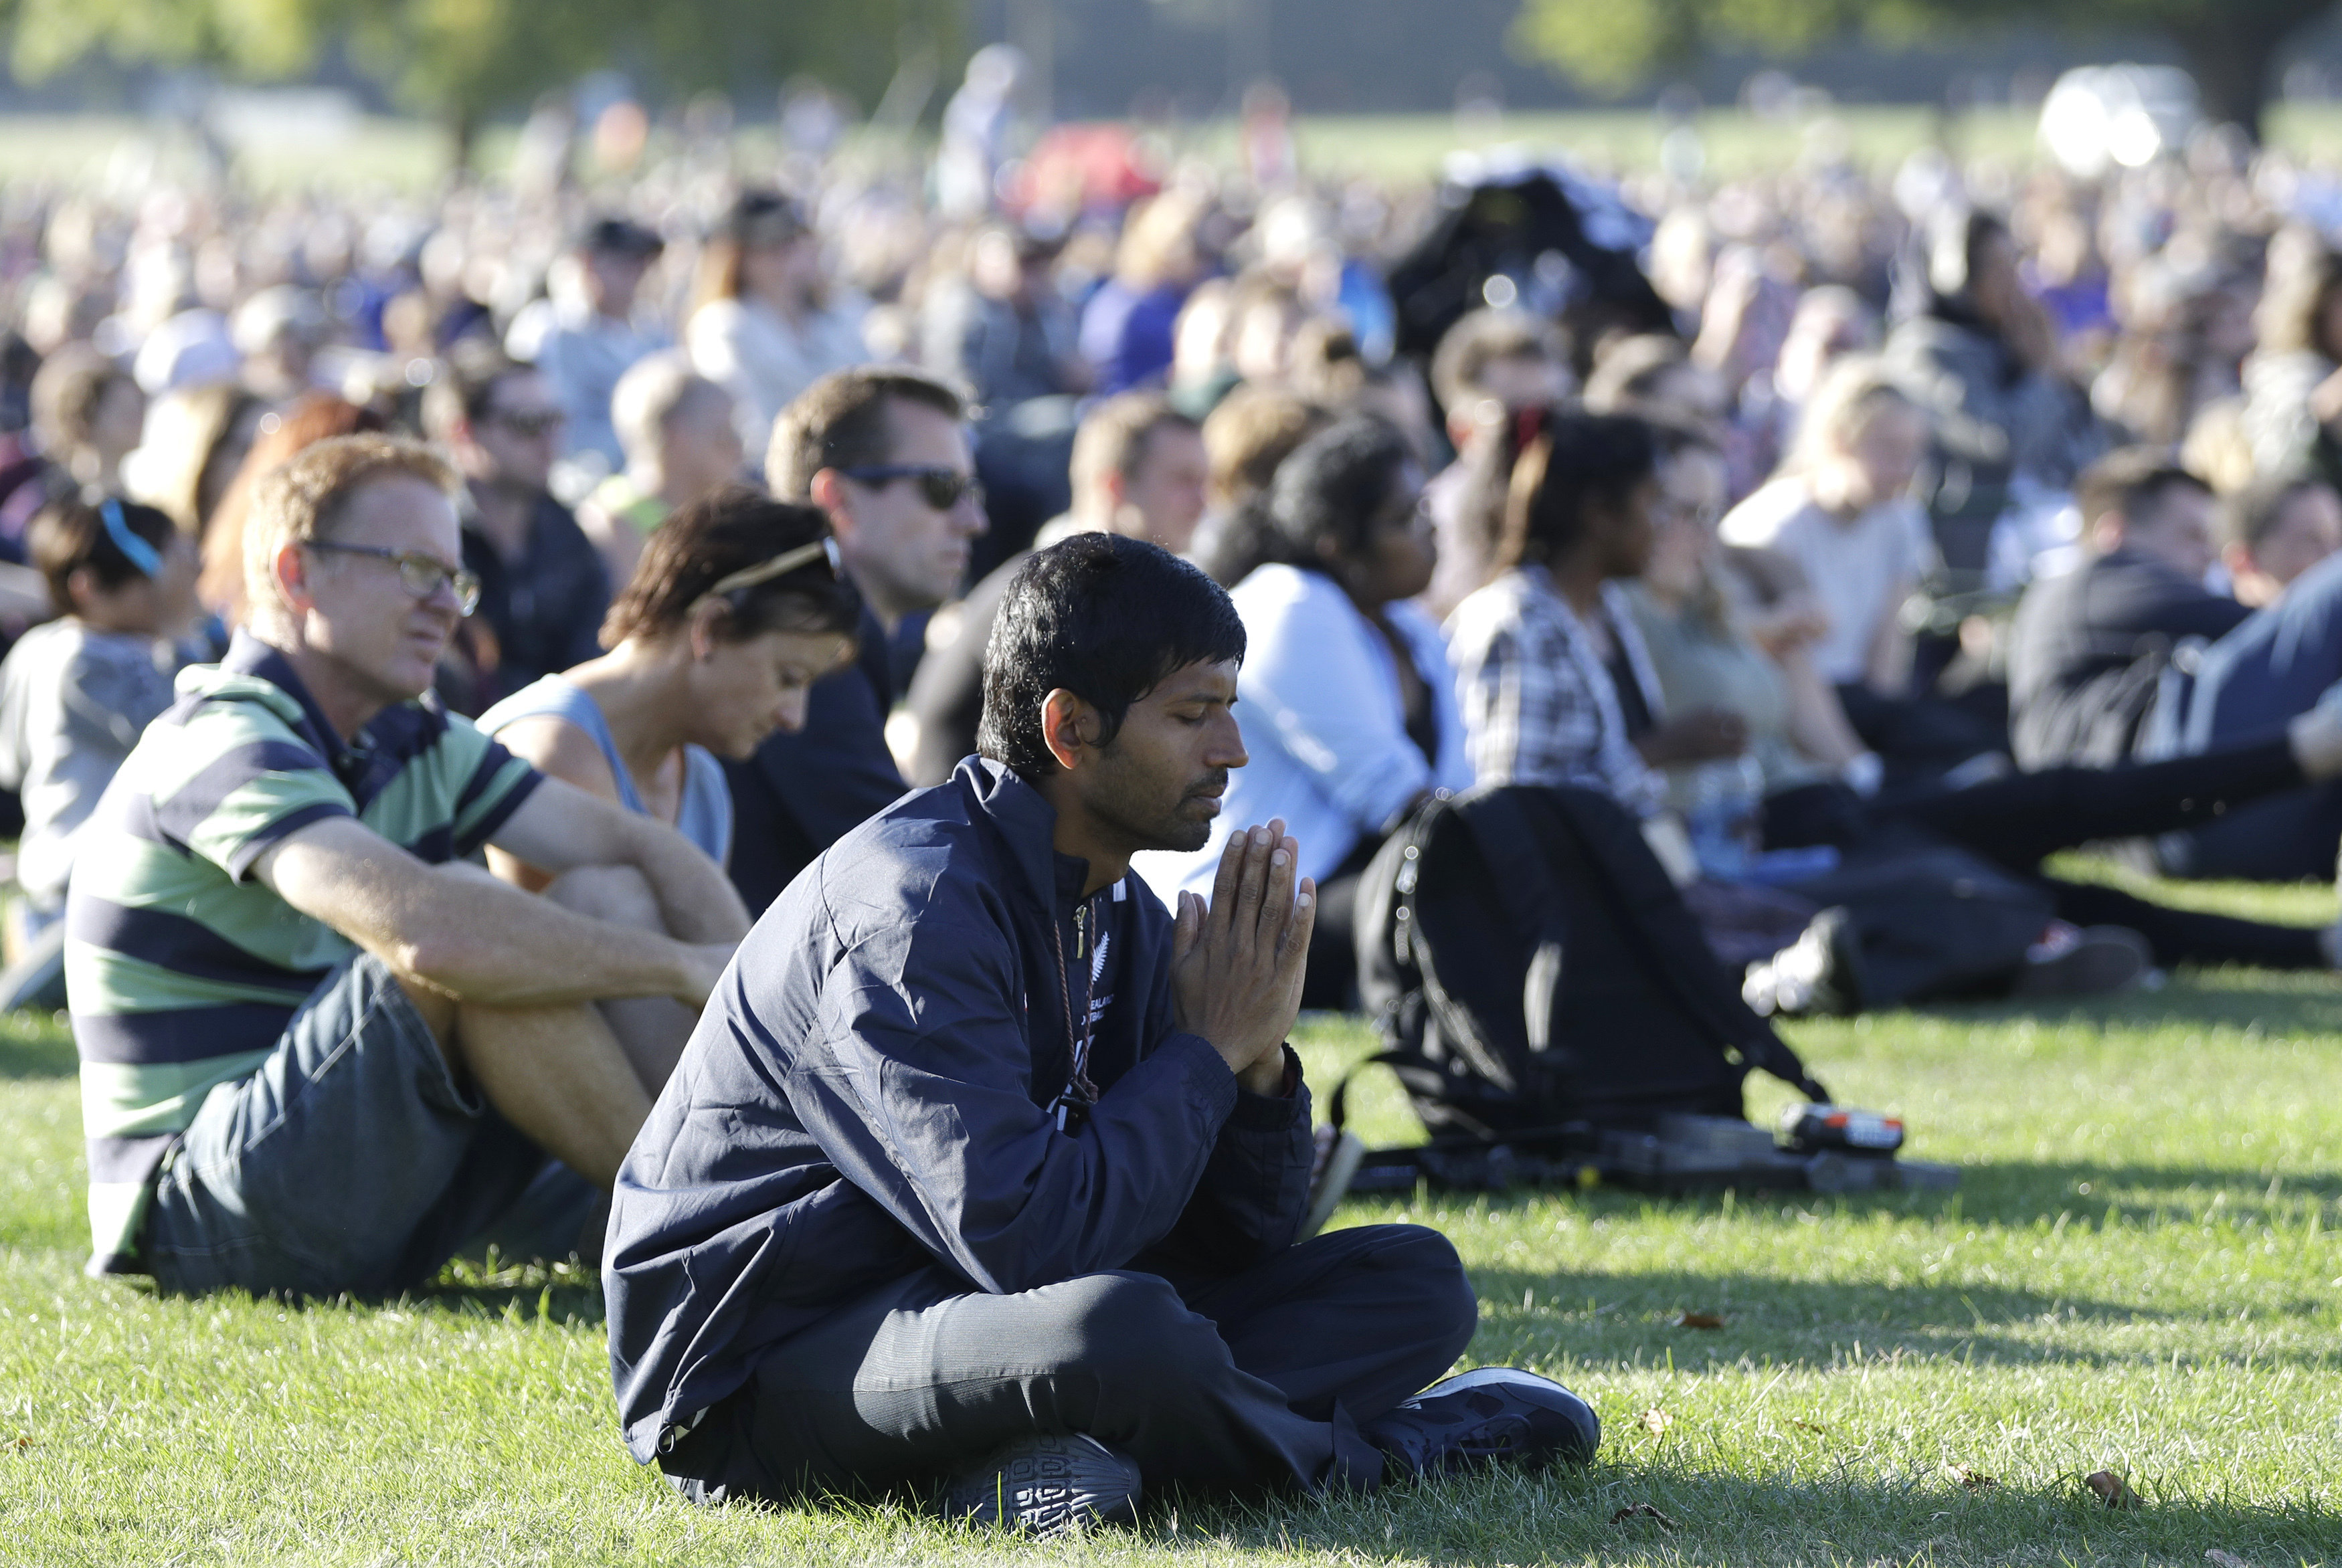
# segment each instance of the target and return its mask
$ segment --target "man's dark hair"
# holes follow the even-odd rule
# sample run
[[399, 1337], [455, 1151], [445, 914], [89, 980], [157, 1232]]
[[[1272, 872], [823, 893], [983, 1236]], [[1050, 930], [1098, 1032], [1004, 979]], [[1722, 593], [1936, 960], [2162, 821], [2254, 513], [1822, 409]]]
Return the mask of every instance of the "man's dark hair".
[[1036, 553], [1020, 568], [1000, 606], [985, 653], [978, 753], [1036, 781], [1059, 771], [1043, 735], [1041, 706], [1050, 690], [1066, 688], [1097, 710], [1102, 723], [1096, 744], [1111, 744], [1131, 707], [1176, 672], [1194, 664], [1241, 661], [1246, 647], [1246, 631], [1226, 593], [1192, 564], [1147, 542], [1104, 533], [1086, 533]]
[[2327, 482], [2315, 474], [2299, 468], [2260, 478], [2241, 492], [2227, 498], [2222, 509], [2222, 542], [2240, 545], [2249, 553], [2256, 551], [2284, 520], [2296, 497], [2305, 492], [2327, 487]]
[[2180, 464], [2166, 448], [2140, 445], [2116, 449], [2092, 463], [2076, 480], [2075, 494], [2085, 534], [2107, 515], [2119, 514], [2127, 523], [2152, 526], [2153, 516], [2172, 491], [2187, 488], [2209, 496], [2212, 493], [2209, 484]]
[[447, 441], [458, 421], [477, 426], [491, 413], [498, 387], [507, 378], [532, 371], [532, 367], [511, 358], [497, 345], [479, 339], [462, 339], [446, 352], [445, 372], [425, 390], [423, 411], [425, 425], [435, 440]]
[[836, 372], [819, 379], [784, 409], [776, 423], [766, 457], [766, 479], [773, 493], [786, 501], [809, 502], [814, 476], [824, 468], [840, 469], [883, 464], [892, 460], [895, 438], [890, 406], [897, 400], [929, 407], [956, 422], [966, 417], [964, 400], [948, 385], [922, 373], [896, 368], [856, 368]]

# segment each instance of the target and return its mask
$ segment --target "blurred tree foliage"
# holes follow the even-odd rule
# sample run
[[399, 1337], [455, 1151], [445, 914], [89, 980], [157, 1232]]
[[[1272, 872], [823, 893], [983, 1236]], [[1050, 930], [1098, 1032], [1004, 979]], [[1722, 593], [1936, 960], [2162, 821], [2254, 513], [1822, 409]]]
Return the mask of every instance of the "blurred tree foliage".
[[10, 65], [21, 78], [36, 80], [86, 57], [208, 66], [258, 81], [301, 76], [338, 43], [355, 65], [389, 88], [402, 104], [447, 123], [464, 147], [482, 119], [596, 69], [619, 67], [646, 87], [676, 91], [764, 89], [794, 74], [811, 74], [869, 104], [876, 101], [906, 52], [957, 49], [962, 0], [0, 0], [0, 15], [11, 34]]
[[2257, 132], [2268, 99], [2272, 69], [2279, 50], [2300, 28], [2334, 12], [2334, 0], [1525, 0], [1515, 30], [1516, 48], [1598, 90], [1623, 91], [1714, 45], [1791, 57], [1831, 38], [1859, 37], [1887, 46], [1904, 46], [1999, 25], [2049, 25], [2107, 35], [2160, 35], [2177, 49], [2199, 83], [2208, 113]]

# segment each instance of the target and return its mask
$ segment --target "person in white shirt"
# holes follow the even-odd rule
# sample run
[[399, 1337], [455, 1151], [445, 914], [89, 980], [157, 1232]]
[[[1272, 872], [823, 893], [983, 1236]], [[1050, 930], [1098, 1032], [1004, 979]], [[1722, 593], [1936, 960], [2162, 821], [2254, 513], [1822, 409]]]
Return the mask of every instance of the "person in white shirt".
[[1726, 545], [1772, 550], [1795, 561], [1817, 596], [1827, 625], [1811, 649], [1823, 678], [1837, 685], [1861, 684], [1882, 695], [1900, 694], [1909, 676], [1911, 644], [1898, 619], [1902, 604], [1935, 561], [1925, 513], [1907, 493], [1927, 447], [1927, 418], [1871, 358], [1841, 361], [1809, 404], [1791, 460], [1781, 474], [1730, 511], [1720, 526]]
[[506, 335], [505, 349], [515, 360], [534, 365], [551, 383], [565, 415], [564, 455], [574, 458], [590, 452], [603, 474], [622, 467], [626, 458], [613, 421], [613, 398], [619, 381], [635, 363], [672, 345], [664, 329], [635, 321], [637, 298], [646, 275], [665, 247], [657, 234], [620, 218], [602, 218], [586, 226], [556, 270], [549, 298], [534, 302], [518, 314]]
[[1410, 600], [1428, 584], [1436, 555], [1429, 519], [1420, 505], [1423, 476], [1399, 434], [1379, 421], [1354, 417], [1306, 441], [1279, 469], [1266, 505], [1268, 560], [1249, 571], [1230, 594], [1248, 634], [1236, 710], [1249, 763], [1233, 773], [1211, 839], [1193, 854], [1143, 854], [1133, 865], [1164, 898], [1210, 887], [1229, 826], [1266, 814], [1284, 819], [1301, 849], [1296, 874], [1315, 878], [1320, 894], [1304, 1004], [1346, 1006], [1356, 973], [1351, 916], [1359, 874], [1389, 833], [1432, 791], [1466, 789], [1473, 781], [1439, 628]]
[[1934, 777], [1978, 758], [2006, 754], [2007, 744], [2004, 719], [1913, 688], [1913, 639], [1902, 622], [1902, 606], [1938, 559], [1927, 514], [1907, 493], [1930, 444], [1930, 417], [1895, 381], [1880, 360], [1867, 355], [1842, 359], [1809, 402], [1786, 471], [1729, 513], [1719, 528], [1724, 544], [1761, 554], [1745, 564], [1761, 568], [1767, 552], [1802, 576], [1808, 589], [1768, 608], [1810, 618], [1819, 625], [1808, 654], [1822, 678], [1835, 687], [1848, 721], [1893, 777]]
[[702, 255], [695, 307], [686, 325], [686, 345], [695, 370], [733, 394], [743, 446], [750, 453], [765, 452], [778, 413], [823, 375], [873, 361], [864, 339], [858, 302], [834, 296], [824, 271], [819, 242], [792, 204], [775, 192], [743, 193]]

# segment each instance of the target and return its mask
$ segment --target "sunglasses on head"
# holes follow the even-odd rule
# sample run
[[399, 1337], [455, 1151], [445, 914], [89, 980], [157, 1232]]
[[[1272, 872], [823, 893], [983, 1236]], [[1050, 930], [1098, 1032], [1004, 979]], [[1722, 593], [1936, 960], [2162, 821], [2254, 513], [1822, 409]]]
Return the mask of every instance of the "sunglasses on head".
[[701, 597], [715, 597], [758, 585], [825, 559], [833, 578], [841, 571], [841, 558], [835, 536], [826, 535], [818, 541], [786, 551], [768, 560], [730, 574], [711, 585]]
[[900, 479], [916, 480], [926, 502], [936, 510], [949, 510], [966, 495], [980, 503], [984, 494], [982, 484], [975, 475], [946, 467], [913, 464], [880, 464], [841, 469], [843, 475], [866, 484], [880, 485]]

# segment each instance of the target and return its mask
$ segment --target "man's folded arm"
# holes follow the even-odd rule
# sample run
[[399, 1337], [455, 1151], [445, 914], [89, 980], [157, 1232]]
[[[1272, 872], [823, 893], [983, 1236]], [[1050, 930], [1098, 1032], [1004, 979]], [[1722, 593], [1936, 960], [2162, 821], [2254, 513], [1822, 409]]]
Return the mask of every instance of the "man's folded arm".
[[721, 968], [723, 950], [687, 946], [660, 935], [590, 919], [482, 875], [462, 876], [428, 864], [345, 814], [319, 820], [282, 839], [254, 862], [252, 873], [292, 905], [378, 956], [396, 973], [460, 1000], [506, 1005], [538, 1005], [615, 997], [673, 995], [697, 1004]]
[[[1004, 944], [972, 940], [943, 921], [903, 933], [893, 957], [874, 964], [866, 947], [850, 950], [824, 989], [824, 1052], [791, 1094], [810, 1132], [848, 1178], [876, 1199], [938, 1259], [988, 1293], [1010, 1293], [1123, 1264], [1171, 1230], [1192, 1195], [1239, 1094], [1234, 1076], [1205, 1040], [1175, 1034], [1118, 1080], [1067, 1134], [1031, 1094], [1032, 1051], [1023, 1025], [1025, 1001]], [[1055, 996], [1033, 995], [1032, 1007], [1060, 1005]]]

